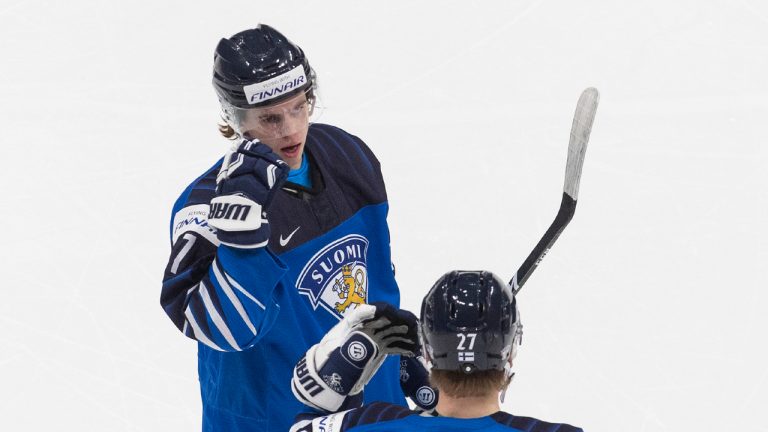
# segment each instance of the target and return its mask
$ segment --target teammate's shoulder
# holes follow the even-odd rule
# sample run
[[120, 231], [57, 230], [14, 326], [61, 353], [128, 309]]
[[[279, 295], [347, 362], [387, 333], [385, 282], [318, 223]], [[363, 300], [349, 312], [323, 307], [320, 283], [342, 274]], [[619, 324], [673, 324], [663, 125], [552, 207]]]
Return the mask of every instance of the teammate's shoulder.
[[420, 413], [404, 406], [383, 402], [375, 402], [350, 411], [345, 422], [348, 426], [358, 426], [366, 424], [383, 422], [385, 421], [396, 420], [413, 415], [417, 415]]
[[311, 413], [302, 413], [297, 416], [290, 432], [339, 431], [343, 432], [363, 426], [398, 420], [413, 415], [418, 415], [418, 411], [413, 411], [404, 406], [381, 402], [376, 402], [359, 407], [340, 412], [327, 414]]
[[582, 429], [568, 424], [560, 423], [551, 423], [529, 417], [517, 416], [504, 412], [499, 411], [491, 416], [495, 421], [512, 429], [528, 432], [583, 432]]

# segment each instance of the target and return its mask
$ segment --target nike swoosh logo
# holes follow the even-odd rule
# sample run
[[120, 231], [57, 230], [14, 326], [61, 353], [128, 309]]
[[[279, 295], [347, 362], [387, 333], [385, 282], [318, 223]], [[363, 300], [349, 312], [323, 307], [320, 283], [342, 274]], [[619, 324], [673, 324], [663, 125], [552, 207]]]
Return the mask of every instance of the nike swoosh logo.
[[300, 226], [294, 230], [294, 231], [289, 234], [287, 238], [283, 238], [282, 234], [280, 235], [279, 242], [282, 247], [286, 246], [293, 236], [300, 228]]

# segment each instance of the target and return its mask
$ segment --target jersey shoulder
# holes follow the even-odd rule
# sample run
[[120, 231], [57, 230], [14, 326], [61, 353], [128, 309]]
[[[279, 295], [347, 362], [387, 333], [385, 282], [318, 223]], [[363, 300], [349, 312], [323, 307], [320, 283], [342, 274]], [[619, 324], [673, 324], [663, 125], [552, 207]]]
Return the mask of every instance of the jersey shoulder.
[[220, 158], [212, 167], [207, 170], [188, 185], [181, 194], [175, 203], [174, 210], [176, 210], [191, 205], [204, 204], [208, 204], [213, 193], [215, 193], [216, 183], [216, 177], [221, 167], [224, 158]]
[[396, 420], [419, 414], [419, 412], [410, 409], [404, 406], [381, 402], [376, 402], [353, 410], [346, 416], [343, 425], [345, 430], [354, 427], [375, 423], [379, 423]]
[[198, 231], [215, 243], [215, 236], [211, 228], [207, 226], [207, 207], [211, 199], [215, 196], [216, 176], [220, 169], [223, 159], [222, 157], [211, 167], [187, 186], [175, 202], [172, 208], [170, 220], [170, 235], [171, 245], [184, 232], [190, 229]]
[[348, 166], [356, 166], [371, 171], [380, 172], [380, 163], [374, 154], [362, 139], [335, 126], [319, 123], [314, 123], [309, 127], [307, 145], [310, 150], [314, 150], [315, 155], [320, 159], [326, 161], [335, 161], [342, 162]]
[[583, 429], [567, 424], [546, 422], [530, 417], [515, 416], [505, 412], [498, 412], [490, 416], [495, 421], [514, 430], [526, 432], [583, 432]]

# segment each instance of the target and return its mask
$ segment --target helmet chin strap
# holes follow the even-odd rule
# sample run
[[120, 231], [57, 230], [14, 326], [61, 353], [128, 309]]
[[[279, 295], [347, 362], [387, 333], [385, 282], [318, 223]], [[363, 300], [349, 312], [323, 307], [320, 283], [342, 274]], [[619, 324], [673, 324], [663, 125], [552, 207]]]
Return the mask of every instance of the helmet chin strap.
[[505, 364], [504, 369], [505, 383], [502, 387], [500, 393], [500, 403], [504, 403], [506, 393], [509, 386], [515, 374], [512, 370], [512, 361], [511, 357], [509, 362]]
[[505, 384], [502, 387], [500, 393], [500, 403], [504, 402], [506, 393], [509, 386], [515, 374], [512, 370], [512, 364], [514, 359], [517, 355], [518, 347], [522, 341], [522, 329], [518, 328], [516, 335], [512, 343], [511, 352], [508, 360], [504, 367]]

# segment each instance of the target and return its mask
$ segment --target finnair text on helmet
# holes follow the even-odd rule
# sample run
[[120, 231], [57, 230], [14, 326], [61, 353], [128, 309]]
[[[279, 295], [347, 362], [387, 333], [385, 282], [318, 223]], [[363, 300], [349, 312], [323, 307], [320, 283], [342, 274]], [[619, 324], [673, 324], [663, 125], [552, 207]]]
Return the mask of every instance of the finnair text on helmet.
[[308, 82], [303, 66], [300, 65], [287, 72], [265, 81], [249, 85], [243, 87], [243, 91], [249, 104], [258, 104], [291, 92], [307, 84]]
[[288, 92], [305, 84], [305, 77], [302, 76], [273, 89], [263, 91], [252, 94], [250, 98], [249, 102], [253, 104], [260, 102], [264, 100], [268, 100]]

